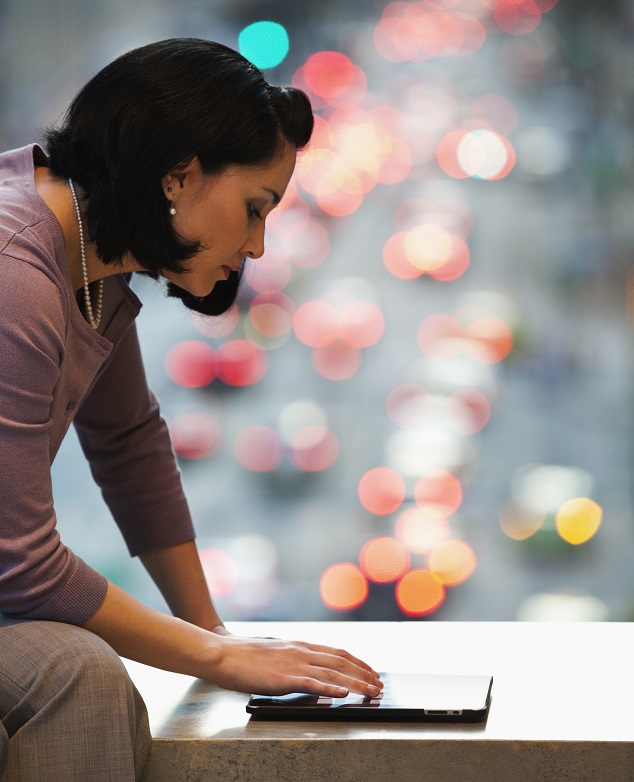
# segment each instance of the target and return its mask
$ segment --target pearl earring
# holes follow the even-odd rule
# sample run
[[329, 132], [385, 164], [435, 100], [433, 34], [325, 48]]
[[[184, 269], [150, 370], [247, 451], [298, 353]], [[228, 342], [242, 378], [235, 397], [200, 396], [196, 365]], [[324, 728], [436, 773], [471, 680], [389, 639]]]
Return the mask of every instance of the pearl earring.
[[172, 216], [176, 215], [176, 211], [175, 207], [172, 202], [169, 208], [169, 214]]

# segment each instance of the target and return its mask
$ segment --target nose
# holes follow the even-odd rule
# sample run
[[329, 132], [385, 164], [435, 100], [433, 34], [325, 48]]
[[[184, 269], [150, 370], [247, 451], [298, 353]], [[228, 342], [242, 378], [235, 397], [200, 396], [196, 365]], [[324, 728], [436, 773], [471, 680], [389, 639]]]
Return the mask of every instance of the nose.
[[265, 249], [265, 241], [264, 243], [265, 230], [264, 221], [257, 221], [250, 231], [246, 241], [240, 249], [241, 254], [253, 259], [257, 259], [263, 256]]

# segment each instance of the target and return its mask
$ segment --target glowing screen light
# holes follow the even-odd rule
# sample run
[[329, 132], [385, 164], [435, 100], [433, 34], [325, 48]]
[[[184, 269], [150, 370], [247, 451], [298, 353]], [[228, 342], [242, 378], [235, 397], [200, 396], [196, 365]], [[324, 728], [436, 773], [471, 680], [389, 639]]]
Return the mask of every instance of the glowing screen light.
[[366, 577], [356, 565], [344, 562], [331, 565], [322, 575], [319, 587], [322, 600], [331, 609], [344, 611], [353, 609], [361, 605], [368, 596], [368, 583]]
[[359, 557], [361, 568], [369, 579], [378, 583], [386, 583], [398, 580], [408, 570], [410, 563], [410, 555], [403, 543], [391, 537], [379, 537], [368, 541], [361, 550]]
[[260, 21], [249, 25], [242, 30], [238, 37], [238, 47], [241, 54], [258, 68], [263, 69], [272, 68], [280, 64], [286, 56], [289, 50], [289, 40], [287, 32], [281, 24], [271, 21]]
[[561, 537], [569, 543], [575, 545], [583, 544], [593, 537], [601, 524], [602, 516], [602, 508], [590, 498], [580, 497], [565, 501], [558, 510], [556, 516], [556, 528]]
[[387, 515], [398, 509], [404, 501], [406, 492], [405, 483], [400, 474], [388, 467], [379, 467], [368, 470], [362, 477], [358, 485], [358, 495], [363, 508], [376, 515]]
[[414, 569], [405, 574], [396, 586], [396, 601], [401, 611], [408, 616], [419, 617], [431, 613], [441, 605], [445, 597], [445, 588], [435, 575], [426, 569]]

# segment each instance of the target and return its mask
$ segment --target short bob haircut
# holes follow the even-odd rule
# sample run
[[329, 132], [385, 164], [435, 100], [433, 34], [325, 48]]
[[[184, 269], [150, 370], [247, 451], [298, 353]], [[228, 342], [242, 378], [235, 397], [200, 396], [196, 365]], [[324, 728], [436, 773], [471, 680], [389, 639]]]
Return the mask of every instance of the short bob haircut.
[[[308, 144], [314, 120], [309, 99], [300, 89], [270, 86], [257, 68], [236, 51], [221, 44], [203, 39], [181, 38], [156, 42], [125, 53], [97, 73], [74, 98], [60, 126], [45, 129], [43, 136], [51, 170], [78, 183], [82, 187], [87, 229], [102, 262], [117, 265], [128, 251], [154, 279], [163, 271], [183, 273], [201, 244], [186, 242], [173, 231], [161, 182], [164, 177], [198, 157], [205, 175], [221, 174], [229, 165], [260, 166], [275, 160], [286, 140], [300, 150]], [[209, 296], [198, 298], [168, 282], [168, 295], [179, 297], [190, 308], [208, 315], [222, 314], [236, 298], [241, 272], [232, 272], [226, 281], [217, 282]]]

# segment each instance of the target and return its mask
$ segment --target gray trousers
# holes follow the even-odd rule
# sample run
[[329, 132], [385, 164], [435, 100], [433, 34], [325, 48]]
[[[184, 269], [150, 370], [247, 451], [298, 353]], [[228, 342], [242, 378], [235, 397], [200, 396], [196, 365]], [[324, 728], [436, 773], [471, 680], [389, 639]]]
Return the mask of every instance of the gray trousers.
[[14, 620], [0, 614], [0, 782], [134, 782], [139, 780], [150, 748], [151, 740], [146, 708], [120, 659], [111, 647], [96, 635], [82, 628], [55, 622]]

